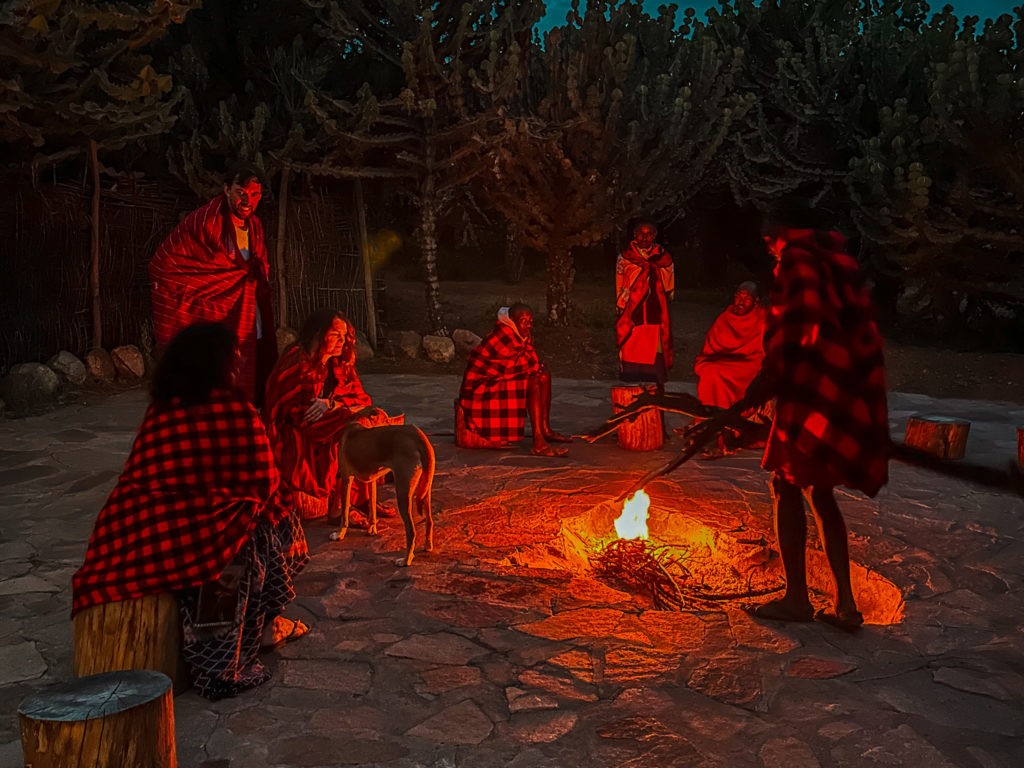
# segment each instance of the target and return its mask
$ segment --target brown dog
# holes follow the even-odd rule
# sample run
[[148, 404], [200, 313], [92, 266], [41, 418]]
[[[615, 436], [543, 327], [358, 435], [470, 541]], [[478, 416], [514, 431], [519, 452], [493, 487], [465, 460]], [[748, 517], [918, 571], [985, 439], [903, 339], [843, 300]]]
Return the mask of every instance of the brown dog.
[[369, 533], [375, 534], [377, 529], [376, 480], [389, 472], [393, 472], [398, 508], [405, 527], [406, 541], [406, 555], [396, 562], [401, 566], [409, 566], [413, 562], [416, 535], [412, 515], [413, 502], [426, 521], [426, 551], [433, 551], [433, 521], [431, 507], [431, 493], [435, 467], [435, 457], [433, 447], [424, 433], [414, 425], [391, 425], [367, 428], [353, 423], [343, 431], [339, 444], [339, 486], [341, 513], [341, 528], [330, 536], [331, 540], [340, 540], [346, 535], [349, 524], [352, 484], [357, 479], [370, 484]]

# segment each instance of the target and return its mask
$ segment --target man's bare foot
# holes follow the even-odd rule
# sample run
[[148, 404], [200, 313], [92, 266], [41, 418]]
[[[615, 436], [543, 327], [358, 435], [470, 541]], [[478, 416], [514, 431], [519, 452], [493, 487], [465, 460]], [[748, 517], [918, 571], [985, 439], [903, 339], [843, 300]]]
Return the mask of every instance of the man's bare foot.
[[835, 612], [823, 609], [814, 614], [814, 618], [819, 621], [826, 623], [848, 632], [854, 632], [860, 629], [864, 622], [863, 614], [857, 610], [844, 610]]
[[802, 603], [779, 599], [754, 607], [750, 612], [755, 618], [774, 621], [795, 622], [811, 622], [814, 618], [814, 610], [810, 602]]
[[544, 434], [544, 439], [550, 442], [567, 443], [573, 442], [573, 437], [561, 434], [553, 431], [550, 431]]
[[534, 455], [549, 457], [559, 457], [568, 455], [568, 449], [564, 447], [545, 444], [546, 445], [534, 445], [530, 452]]

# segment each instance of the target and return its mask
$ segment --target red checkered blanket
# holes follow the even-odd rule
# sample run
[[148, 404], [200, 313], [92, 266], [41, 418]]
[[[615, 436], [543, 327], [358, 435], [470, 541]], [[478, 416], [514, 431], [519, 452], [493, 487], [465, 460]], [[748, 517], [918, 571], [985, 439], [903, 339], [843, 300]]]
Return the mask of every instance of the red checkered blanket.
[[174, 335], [189, 325], [201, 321], [223, 322], [236, 333], [242, 357], [237, 382], [252, 400], [256, 398], [256, 364], [257, 358], [256, 313], [259, 306], [264, 334], [264, 353], [272, 361], [276, 351], [275, 328], [268, 280], [269, 265], [262, 224], [254, 214], [249, 220], [249, 239], [250, 259], [246, 261], [239, 251], [225, 196], [223, 194], [186, 216], [158, 247], [149, 266], [152, 289], [153, 318], [157, 342], [165, 346]]
[[523, 438], [525, 424], [528, 377], [541, 369], [539, 359], [531, 341], [522, 339], [512, 321], [499, 322], [493, 331], [470, 353], [459, 396], [459, 407], [463, 409], [467, 429], [487, 440], [500, 443], [515, 442]]
[[94, 605], [195, 587], [218, 577], [247, 540], [261, 515], [276, 525], [288, 512], [277, 492], [279, 477], [266, 433], [255, 409], [243, 399], [241, 392], [216, 392], [210, 403], [188, 406], [149, 406], [121, 476], [97, 518], [83, 564], [73, 577], [73, 614]]
[[784, 237], [786, 242], [770, 297], [771, 307], [766, 331], [764, 373], [776, 385], [777, 412], [763, 462], [764, 468], [777, 471], [798, 487], [845, 485], [874, 496], [888, 478], [889, 438], [882, 340], [874, 321], [869, 295], [860, 278], [856, 261], [845, 252], [845, 240], [839, 233], [790, 230]]

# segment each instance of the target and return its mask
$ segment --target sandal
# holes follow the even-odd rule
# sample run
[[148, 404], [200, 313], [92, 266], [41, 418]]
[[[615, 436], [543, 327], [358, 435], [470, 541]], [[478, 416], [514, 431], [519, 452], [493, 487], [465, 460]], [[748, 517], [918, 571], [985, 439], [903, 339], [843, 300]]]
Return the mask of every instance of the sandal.
[[856, 632], [860, 629], [864, 622], [863, 614], [858, 611], [847, 611], [838, 613], [824, 609], [816, 612], [814, 616], [815, 620], [828, 624], [846, 632], [852, 633]]
[[273, 634], [274, 640], [268, 643], [266, 642], [261, 645], [261, 650], [275, 650], [289, 642], [299, 639], [308, 633], [310, 628], [303, 622], [299, 620], [292, 620], [282, 616], [279, 616], [274, 618], [273, 627]]
[[540, 448], [531, 448], [531, 454], [536, 456], [553, 457], [560, 457], [567, 456], [569, 451], [567, 447], [548, 445]]

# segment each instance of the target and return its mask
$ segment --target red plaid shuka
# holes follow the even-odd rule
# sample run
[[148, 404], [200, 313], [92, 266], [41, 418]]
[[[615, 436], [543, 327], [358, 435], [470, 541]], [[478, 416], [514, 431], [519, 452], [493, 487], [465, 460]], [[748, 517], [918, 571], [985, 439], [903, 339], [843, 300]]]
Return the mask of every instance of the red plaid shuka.
[[467, 429], [486, 440], [498, 443], [517, 442], [523, 438], [525, 424], [528, 377], [540, 371], [540, 361], [531, 341], [522, 338], [507, 313], [502, 313], [494, 330], [470, 353], [459, 396], [459, 406], [463, 411]]
[[882, 341], [872, 315], [869, 293], [861, 282], [856, 261], [845, 252], [845, 239], [837, 233], [789, 229], [770, 296], [770, 311], [765, 337], [764, 375], [776, 383], [777, 411], [762, 465], [801, 487], [842, 485], [874, 496], [888, 480], [889, 437]]
[[306, 423], [304, 416], [314, 399], [323, 397], [328, 368], [317, 364], [299, 344], [293, 344], [278, 361], [268, 379], [264, 417], [268, 435], [282, 475], [282, 481], [293, 493], [296, 506], [304, 518], [320, 517], [327, 514], [330, 495], [335, 486], [338, 469], [338, 439], [343, 429], [352, 421], [354, 409], [341, 405], [332, 409], [316, 422]]
[[83, 564], [73, 577], [73, 614], [91, 606], [196, 587], [219, 576], [249, 538], [259, 518], [265, 516], [274, 525], [288, 514], [277, 494], [279, 476], [264, 428], [254, 408], [237, 392], [220, 391], [208, 403], [189, 406], [149, 406], [119, 481], [97, 518]]
[[[670, 317], [666, 295], [674, 292], [674, 266], [670, 255], [656, 243], [646, 254], [632, 242], [629, 247], [619, 255], [616, 265], [616, 305], [619, 313], [616, 325], [616, 335], [621, 359], [641, 363], [653, 363], [659, 341], [666, 368], [671, 368], [673, 363], [673, 352]], [[643, 326], [654, 324], [637, 322], [638, 310], [642, 310], [642, 318], [647, 316], [646, 305], [650, 301], [655, 301], [659, 308], [656, 334], [642, 333]]]
[[[225, 195], [222, 194], [186, 216], [158, 247], [149, 265], [155, 331], [158, 344], [165, 345], [180, 331], [189, 325], [201, 321], [223, 322], [236, 333], [242, 357], [237, 384], [253, 401], [261, 394], [262, 382], [257, 381], [257, 351], [272, 362], [276, 355], [275, 328], [268, 280], [269, 265], [262, 223], [254, 214], [249, 219], [249, 261], [243, 258], [238, 246]], [[256, 336], [256, 308], [259, 307], [264, 336], [258, 345]]]

